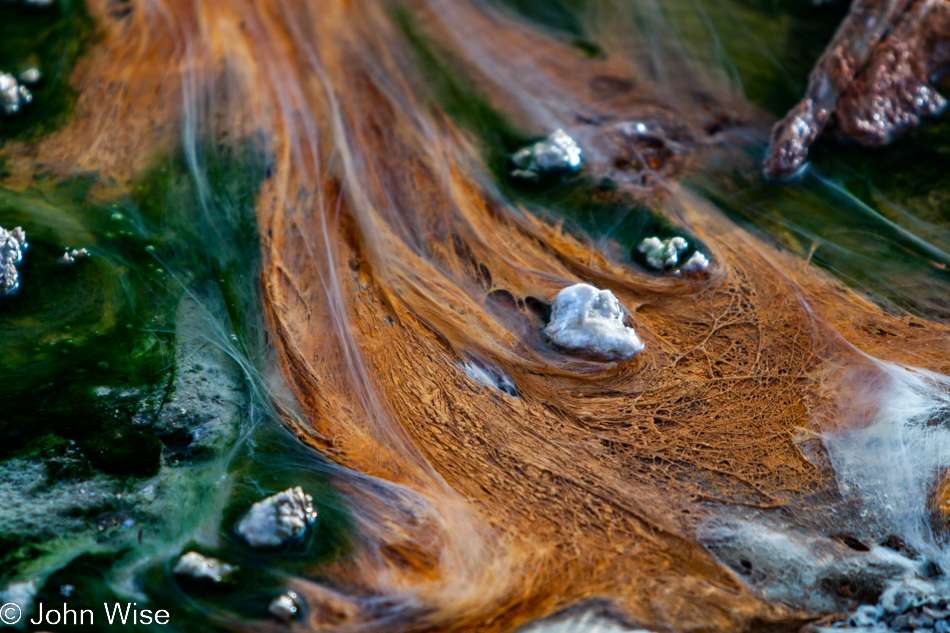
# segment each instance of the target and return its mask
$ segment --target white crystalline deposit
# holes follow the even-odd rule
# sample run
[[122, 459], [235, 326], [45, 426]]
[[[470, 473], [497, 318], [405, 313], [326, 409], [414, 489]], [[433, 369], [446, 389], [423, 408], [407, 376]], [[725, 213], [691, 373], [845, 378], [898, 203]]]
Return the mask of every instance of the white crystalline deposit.
[[173, 574], [188, 576], [196, 580], [209, 580], [216, 583], [221, 582], [237, 569], [236, 567], [213, 558], [206, 557], [196, 552], [192, 551], [183, 555], [176, 564], [173, 570]]
[[[675, 237], [663, 240], [656, 237], [648, 237], [643, 240], [638, 247], [638, 251], [644, 255], [648, 265], [655, 270], [670, 270], [676, 268], [679, 263], [680, 257], [689, 247], [687, 240], [681, 237]], [[676, 270], [676, 274], [683, 273], [693, 274], [705, 272], [709, 267], [709, 259], [699, 251], [695, 251], [680, 268]]]
[[12, 74], [0, 72], [0, 111], [7, 115], [13, 115], [20, 111], [23, 105], [30, 103], [33, 99], [32, 94], [25, 86], [19, 84], [16, 78]]
[[708, 258], [702, 253], [697, 251], [685, 262], [680, 271], [691, 274], [704, 272], [708, 269], [709, 263]]
[[23, 251], [27, 246], [26, 235], [21, 226], [8, 231], [0, 227], [0, 297], [17, 289], [19, 285], [19, 275], [16, 266], [22, 261]]
[[545, 139], [521, 149], [513, 155], [512, 161], [517, 168], [510, 173], [513, 177], [531, 180], [535, 180], [542, 176], [563, 172], [577, 170], [581, 164], [581, 149], [570, 135], [565, 133], [562, 129], [558, 129]]
[[287, 622], [293, 619], [298, 611], [297, 594], [291, 590], [274, 599], [269, 606], [269, 611], [278, 621]]
[[667, 269], [675, 267], [678, 263], [680, 253], [688, 249], [688, 243], [684, 238], [678, 237], [662, 240], [656, 237], [650, 237], [643, 240], [638, 247], [638, 251], [644, 255], [648, 264], [653, 268], [659, 270]]
[[254, 504], [238, 523], [236, 531], [251, 547], [277, 547], [303, 535], [307, 528], [317, 520], [317, 512], [313, 509], [312, 497], [306, 493], [298, 486], [266, 498]]
[[42, 78], [42, 74], [38, 67], [30, 67], [19, 74], [18, 78], [20, 84], [26, 84], [30, 85], [38, 83]]
[[589, 353], [608, 359], [627, 359], [643, 350], [644, 346], [633, 328], [625, 326], [623, 322], [623, 311], [616, 296], [608, 290], [601, 290], [587, 284], [580, 283], [560, 290], [554, 302], [550, 321], [543, 331], [551, 342], [565, 349]]
[[60, 264], [67, 265], [75, 264], [79, 260], [83, 259], [89, 256], [89, 252], [85, 247], [80, 249], [67, 249], [63, 255], [58, 261]]

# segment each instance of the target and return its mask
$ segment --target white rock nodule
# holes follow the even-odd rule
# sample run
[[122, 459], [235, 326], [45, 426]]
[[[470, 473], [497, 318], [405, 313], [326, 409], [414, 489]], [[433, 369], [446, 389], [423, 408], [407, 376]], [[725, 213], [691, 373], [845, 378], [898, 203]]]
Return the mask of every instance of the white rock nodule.
[[681, 271], [689, 274], [693, 274], [705, 272], [709, 266], [709, 260], [704, 254], [697, 250], [684, 264], [681, 269]]
[[531, 180], [536, 180], [542, 176], [564, 172], [575, 171], [581, 167], [581, 149], [574, 139], [560, 128], [545, 139], [521, 149], [512, 156], [512, 161], [517, 168], [511, 172], [512, 177]]
[[24, 249], [27, 247], [26, 234], [20, 226], [8, 231], [0, 227], [0, 296], [12, 292], [19, 287], [19, 275], [16, 266], [22, 261]]
[[313, 506], [312, 497], [306, 493], [298, 486], [268, 497], [254, 504], [242, 518], [236, 527], [237, 532], [251, 547], [277, 547], [303, 535], [308, 527], [316, 521], [318, 515]]
[[548, 339], [557, 346], [570, 350], [589, 353], [607, 359], [627, 359], [642, 351], [645, 346], [638, 337], [634, 328], [623, 325], [623, 311], [616, 296], [608, 290], [601, 290], [587, 284], [579, 283], [561, 290], [554, 301], [551, 319], [544, 332]]
[[268, 608], [269, 612], [278, 620], [283, 622], [287, 622], [293, 619], [298, 611], [297, 594], [291, 590], [274, 599], [270, 604]]
[[237, 569], [236, 567], [213, 558], [206, 557], [196, 552], [192, 551], [181, 556], [173, 570], [173, 574], [188, 576], [196, 580], [207, 580], [217, 583], [221, 582]]
[[30, 67], [20, 73], [18, 79], [20, 84], [27, 84], [29, 85], [38, 83], [42, 78], [42, 74], [38, 67]]
[[32, 94], [26, 86], [20, 85], [15, 77], [8, 73], [0, 72], [0, 111], [7, 115], [13, 115], [17, 113], [21, 110], [22, 106], [31, 102], [33, 98]]
[[89, 256], [89, 251], [85, 248], [78, 249], [67, 249], [58, 261], [60, 264], [67, 265], [75, 264], [76, 262]]

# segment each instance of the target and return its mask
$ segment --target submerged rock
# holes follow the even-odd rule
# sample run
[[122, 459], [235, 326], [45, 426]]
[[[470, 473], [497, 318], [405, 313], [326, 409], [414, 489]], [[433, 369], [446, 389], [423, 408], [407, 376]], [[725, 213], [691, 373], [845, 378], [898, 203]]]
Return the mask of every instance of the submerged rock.
[[223, 581], [238, 568], [211, 557], [206, 557], [192, 550], [180, 557], [173, 570], [173, 574], [187, 576], [196, 580], [208, 580], [215, 583], [219, 583]]
[[318, 514], [313, 507], [312, 498], [298, 486], [271, 496], [254, 504], [238, 523], [236, 531], [251, 547], [277, 547], [303, 535], [308, 527], [316, 521]]
[[510, 173], [513, 177], [530, 180], [536, 180], [544, 176], [573, 171], [579, 169], [581, 165], [581, 149], [570, 135], [566, 134], [562, 129], [558, 129], [545, 139], [520, 150], [513, 155], [512, 161], [517, 168]]
[[[945, 607], [950, 588], [936, 563], [905, 552], [852, 537], [846, 539], [808, 532], [774, 518], [753, 520], [739, 519], [714, 519], [700, 526], [698, 533], [699, 542], [717, 559], [735, 571], [753, 594], [767, 601], [781, 603], [805, 612], [821, 614], [841, 613], [855, 608], [857, 601], [878, 603], [872, 608], [864, 608], [853, 613], [856, 628], [866, 626], [868, 621], [888, 623], [896, 616], [926, 606]], [[845, 626], [843, 620], [834, 625], [838, 628]]]
[[880, 605], [862, 605], [850, 614], [834, 622], [831, 627], [820, 627], [818, 631], [861, 631], [869, 633], [881, 633], [889, 631], [931, 631], [935, 633], [950, 633], [950, 611], [947, 599], [933, 595], [915, 600], [899, 611], [889, 609], [883, 605], [888, 592], [885, 592]]
[[89, 256], [88, 250], [84, 248], [79, 249], [68, 249], [58, 261], [60, 264], [69, 265], [75, 264], [78, 260], [83, 259]]
[[17, 289], [19, 285], [19, 274], [16, 266], [22, 261], [23, 252], [27, 246], [26, 235], [21, 226], [8, 231], [0, 227], [0, 296], [10, 293]]
[[592, 354], [607, 359], [627, 359], [643, 350], [645, 346], [638, 337], [634, 329], [623, 324], [623, 311], [616, 296], [608, 290], [601, 290], [587, 284], [579, 283], [561, 290], [554, 301], [550, 323], [544, 328], [544, 333], [553, 344], [566, 349]]
[[176, 310], [175, 379], [156, 419], [142, 418], [140, 424], [152, 423], [157, 435], [176, 449], [165, 457], [170, 462], [212, 459], [226, 449], [237, 436], [241, 415], [248, 403], [246, 389], [240, 367], [229, 353], [230, 342], [227, 337], [231, 327], [224, 300], [218, 288], [212, 284], [194, 284], [182, 297]]
[[291, 590], [274, 599], [270, 604], [268, 608], [269, 612], [278, 620], [284, 622], [290, 621], [294, 618], [298, 611], [297, 594]]
[[13, 115], [19, 112], [23, 106], [31, 102], [33, 98], [32, 94], [26, 86], [21, 85], [14, 76], [8, 73], [0, 72], [0, 111], [7, 115]]

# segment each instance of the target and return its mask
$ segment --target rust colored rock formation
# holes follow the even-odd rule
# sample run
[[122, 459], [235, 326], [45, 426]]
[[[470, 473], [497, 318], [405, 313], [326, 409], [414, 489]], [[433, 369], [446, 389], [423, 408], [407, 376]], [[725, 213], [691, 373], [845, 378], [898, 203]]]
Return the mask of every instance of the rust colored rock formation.
[[922, 119], [943, 112], [947, 102], [932, 85], [931, 76], [950, 62], [950, 4], [944, 0], [854, 0], [849, 13], [810, 75], [805, 97], [774, 127], [764, 167], [766, 176], [781, 179], [794, 175], [805, 166], [809, 148], [830, 122], [834, 122], [840, 133], [867, 145], [884, 145], [902, 132], [919, 125]]

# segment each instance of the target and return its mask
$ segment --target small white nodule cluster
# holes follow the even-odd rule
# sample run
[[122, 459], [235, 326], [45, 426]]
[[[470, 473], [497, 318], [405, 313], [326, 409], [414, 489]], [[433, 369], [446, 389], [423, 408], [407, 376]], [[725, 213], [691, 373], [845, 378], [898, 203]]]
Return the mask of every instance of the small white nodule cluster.
[[20, 84], [14, 76], [8, 73], [0, 72], [0, 111], [9, 116], [18, 113], [24, 105], [29, 104], [33, 99], [32, 92], [25, 86]]
[[308, 527], [316, 521], [318, 514], [313, 507], [312, 497], [306, 493], [298, 486], [268, 497], [254, 504], [237, 524], [236, 531], [250, 546], [259, 548], [280, 546], [303, 535]]
[[688, 249], [688, 243], [683, 237], [676, 237], [664, 240], [654, 237], [650, 237], [643, 240], [638, 247], [638, 251], [644, 255], [648, 265], [655, 269], [660, 270], [674, 268], [678, 263], [680, 253]]
[[278, 620], [282, 622], [288, 622], [294, 618], [298, 610], [298, 598], [296, 593], [292, 591], [288, 591], [274, 599], [270, 604], [268, 608], [269, 612]]
[[571, 136], [565, 133], [562, 129], [558, 129], [545, 139], [523, 148], [513, 155], [512, 161], [517, 168], [510, 173], [513, 177], [530, 180], [536, 180], [543, 176], [578, 170], [581, 165], [581, 149]]
[[83, 259], [89, 256], [89, 251], [85, 248], [81, 248], [79, 249], [67, 249], [58, 262], [64, 265], [70, 265], [74, 264], [79, 260]]
[[554, 302], [550, 321], [543, 331], [551, 342], [564, 349], [586, 353], [608, 359], [627, 359], [643, 350], [645, 346], [638, 337], [634, 328], [626, 326], [623, 322], [623, 311], [616, 296], [608, 290], [601, 290], [587, 284], [581, 283], [560, 290]]
[[0, 227], [0, 296], [13, 292], [19, 287], [19, 274], [16, 267], [22, 260], [24, 250], [27, 246], [25, 231], [20, 226], [8, 231]]
[[196, 580], [206, 580], [216, 583], [220, 583], [236, 570], [236, 567], [213, 558], [204, 556], [192, 550], [180, 557], [173, 570], [173, 574], [187, 576]]
[[[680, 255], [688, 249], [689, 245], [686, 239], [679, 236], [663, 240], [656, 237], [645, 238], [639, 245], [637, 250], [644, 255], [648, 265], [655, 270], [674, 270], [680, 262]], [[708, 269], [709, 261], [703, 253], [695, 251], [691, 257], [677, 270], [676, 274], [683, 272], [691, 274], [701, 273]]]

